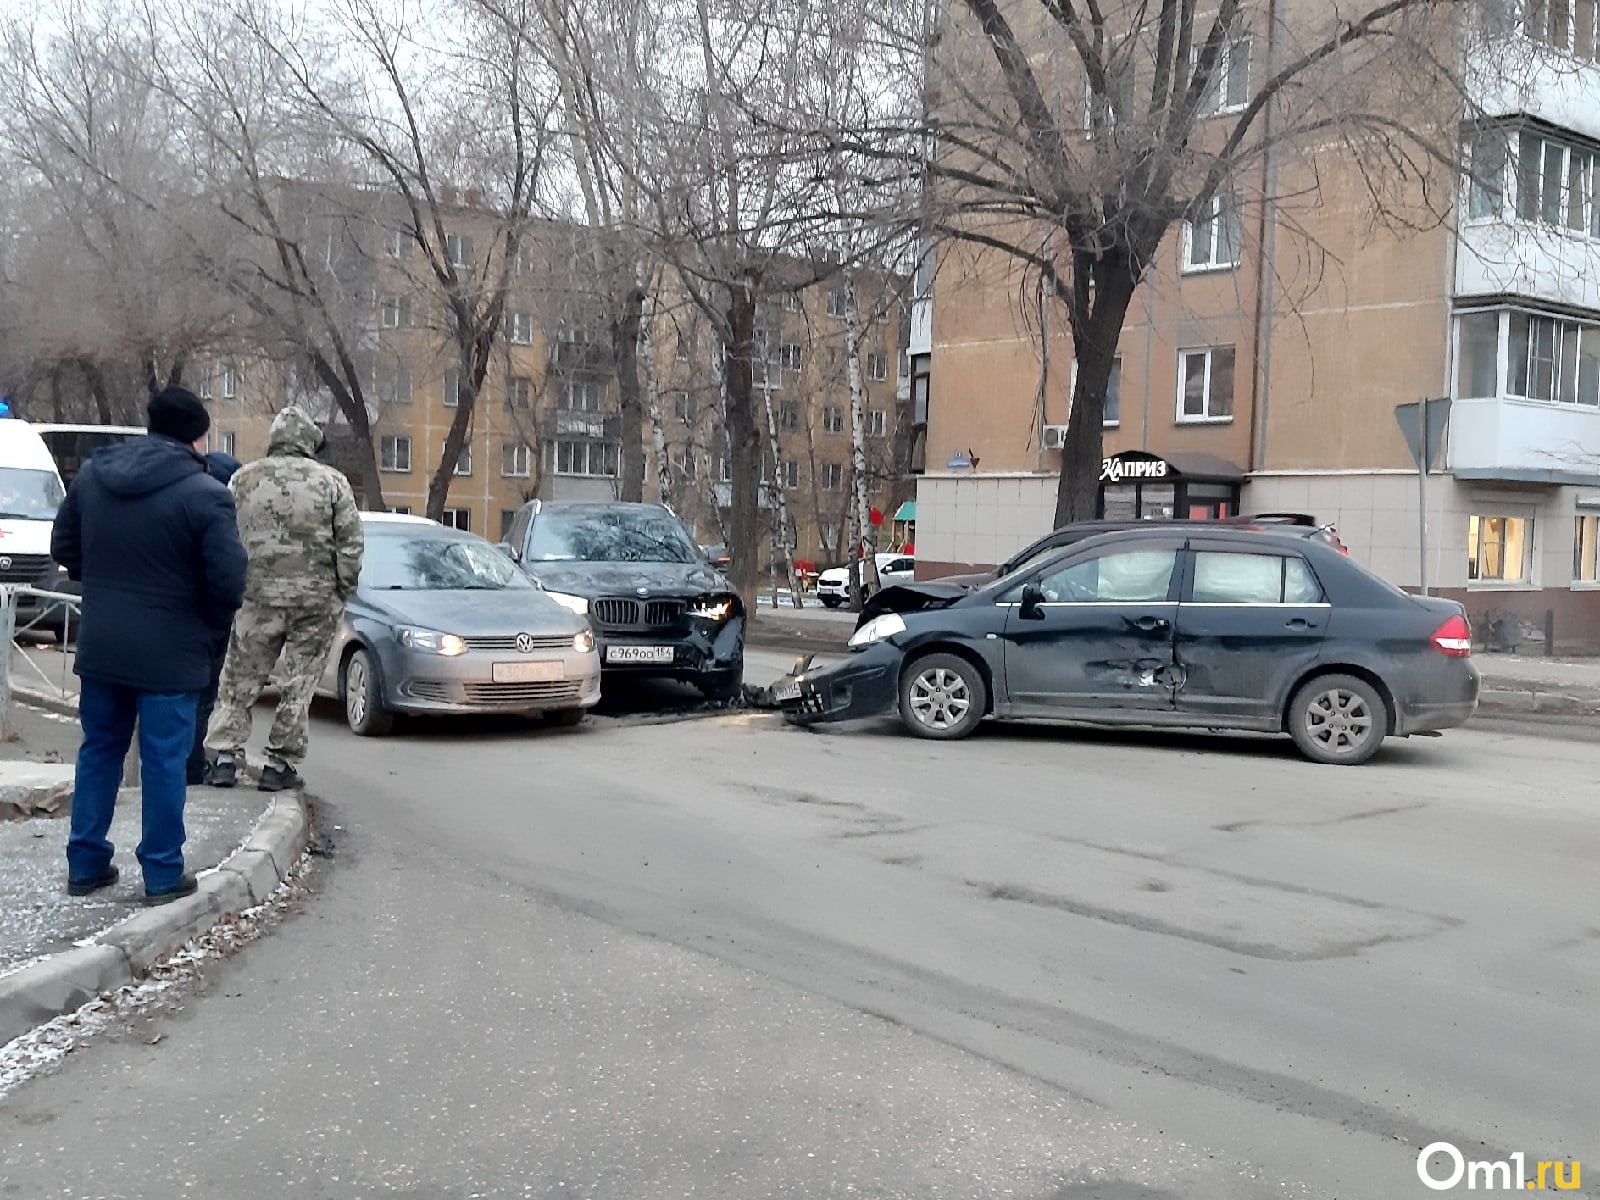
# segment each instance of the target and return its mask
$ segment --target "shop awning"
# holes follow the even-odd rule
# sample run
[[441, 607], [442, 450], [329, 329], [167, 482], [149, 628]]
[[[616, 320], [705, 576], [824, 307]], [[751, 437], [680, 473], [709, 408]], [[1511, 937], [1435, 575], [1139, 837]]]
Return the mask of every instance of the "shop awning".
[[905, 501], [895, 512], [893, 520], [899, 522], [916, 522], [916, 501]]

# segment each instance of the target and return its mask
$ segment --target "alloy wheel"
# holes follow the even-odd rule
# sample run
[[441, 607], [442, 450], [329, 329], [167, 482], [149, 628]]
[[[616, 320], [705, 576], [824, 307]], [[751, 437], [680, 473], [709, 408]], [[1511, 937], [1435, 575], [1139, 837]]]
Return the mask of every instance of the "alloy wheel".
[[366, 664], [359, 654], [351, 658], [347, 666], [346, 677], [346, 710], [348, 722], [352, 727], [358, 727], [366, 721], [368, 702], [367, 692], [368, 684], [368, 674]]
[[911, 684], [909, 699], [911, 709], [918, 721], [931, 729], [946, 730], [958, 725], [966, 716], [972, 707], [972, 697], [966, 681], [956, 672], [944, 667], [934, 667], [920, 673]]
[[1304, 719], [1305, 731], [1309, 738], [1331, 755], [1344, 756], [1353, 754], [1366, 744], [1374, 724], [1374, 715], [1365, 698], [1354, 692], [1341, 688], [1332, 688], [1314, 697], [1307, 707]]

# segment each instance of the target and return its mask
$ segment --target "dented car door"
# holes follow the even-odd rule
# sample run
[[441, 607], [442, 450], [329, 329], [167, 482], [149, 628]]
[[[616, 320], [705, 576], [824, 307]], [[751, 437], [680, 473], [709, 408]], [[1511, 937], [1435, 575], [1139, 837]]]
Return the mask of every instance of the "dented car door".
[[1127, 719], [1137, 714], [1157, 717], [1174, 712], [1173, 669], [1180, 542], [1156, 546], [1147, 541], [1132, 549], [1109, 548], [1054, 563], [1007, 593], [1001, 603], [1008, 608], [1002, 633], [1005, 686], [1003, 715], [1064, 719], [1110, 710]]

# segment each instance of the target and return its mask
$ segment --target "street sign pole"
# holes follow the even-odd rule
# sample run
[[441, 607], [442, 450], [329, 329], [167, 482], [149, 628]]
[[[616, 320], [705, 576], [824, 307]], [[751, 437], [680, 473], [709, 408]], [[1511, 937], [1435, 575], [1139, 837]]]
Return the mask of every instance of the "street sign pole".
[[1419, 512], [1420, 594], [1429, 595], [1428, 564], [1428, 505], [1427, 488], [1428, 474], [1440, 448], [1451, 402], [1447, 397], [1396, 406], [1395, 417], [1411, 453], [1418, 466]]

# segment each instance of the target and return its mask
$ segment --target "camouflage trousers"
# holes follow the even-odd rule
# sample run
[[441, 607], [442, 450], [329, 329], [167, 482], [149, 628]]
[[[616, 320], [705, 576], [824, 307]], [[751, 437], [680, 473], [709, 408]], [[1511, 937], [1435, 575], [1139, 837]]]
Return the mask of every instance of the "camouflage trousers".
[[267, 746], [267, 756], [292, 766], [303, 761], [307, 749], [309, 708], [338, 627], [343, 607], [306, 609], [266, 606], [247, 600], [234, 620], [215, 709], [204, 742], [212, 754], [230, 754], [240, 763], [252, 728], [252, 709], [269, 682], [275, 666], [282, 660], [280, 695]]

